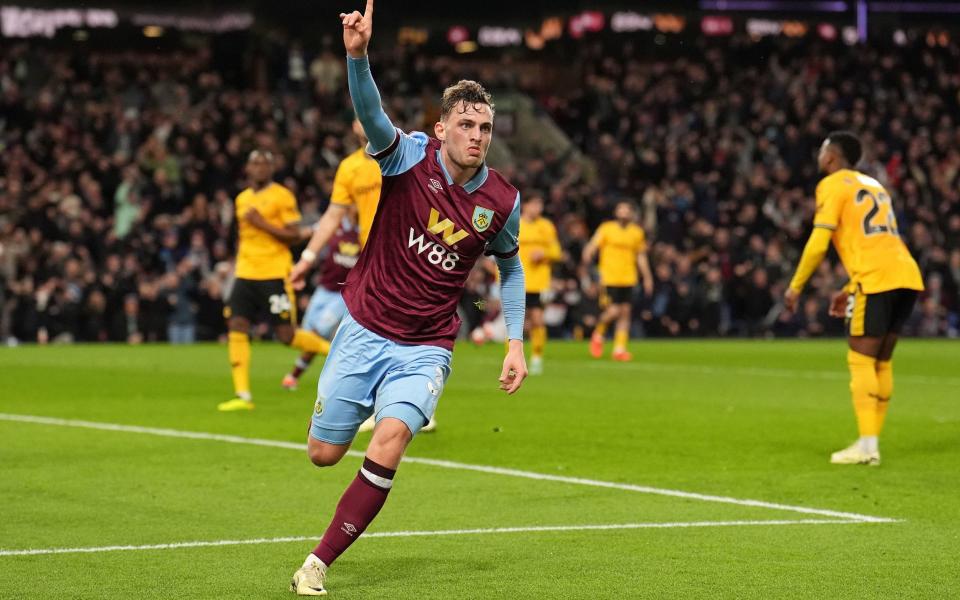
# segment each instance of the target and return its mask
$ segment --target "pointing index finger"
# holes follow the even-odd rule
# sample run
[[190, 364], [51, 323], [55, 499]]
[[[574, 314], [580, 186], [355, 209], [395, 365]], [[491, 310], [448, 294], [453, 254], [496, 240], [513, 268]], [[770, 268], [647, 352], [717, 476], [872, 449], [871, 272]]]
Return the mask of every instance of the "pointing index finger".
[[364, 15], [365, 18], [372, 18], [374, 5], [374, 0], [367, 0]]

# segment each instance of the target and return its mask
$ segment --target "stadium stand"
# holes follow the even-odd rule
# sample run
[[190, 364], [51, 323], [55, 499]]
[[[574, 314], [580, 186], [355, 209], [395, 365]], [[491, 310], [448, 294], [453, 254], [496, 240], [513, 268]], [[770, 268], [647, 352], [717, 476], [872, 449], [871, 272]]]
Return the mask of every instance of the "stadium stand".
[[[739, 37], [724, 41], [726, 53], [707, 41], [666, 54], [651, 53], [645, 45], [581, 40], [562, 69], [573, 85], [548, 85], [558, 77], [511, 78], [508, 70], [477, 69], [494, 88], [526, 93], [573, 143], [573, 151], [505, 152], [503, 168], [524, 194], [544, 193], [547, 215], [556, 220], [564, 249], [547, 307], [551, 335], [579, 337], [593, 324], [598, 302], [597, 283], [579, 264], [580, 250], [619, 198], [635, 199], [650, 241], [656, 284], [653, 297], [636, 299], [638, 336], [818, 336], [842, 334], [841, 322], [827, 318], [827, 298], [845, 279], [835, 262], [823, 265], [796, 315], [781, 309], [779, 299], [811, 225], [816, 147], [830, 129], [851, 128], [863, 134], [867, 153], [863, 167], [892, 191], [902, 233], [923, 270], [928, 288], [906, 330], [917, 336], [956, 336], [960, 327], [960, 55], [956, 43], [932, 48], [921, 39], [906, 47], [853, 47], [836, 54], [822, 41]], [[9, 342], [215, 340], [224, 334], [221, 299], [231, 282], [233, 196], [242, 189], [242, 163], [251, 147], [268, 147], [281, 156], [277, 179], [295, 191], [307, 222], [325, 209], [337, 163], [349, 150], [349, 115], [341, 54], [324, 49], [313, 54], [295, 45], [242, 86], [223, 77], [215, 57], [205, 50], [96, 52], [85, 56], [22, 44], [8, 46], [0, 56], [0, 180], [0, 335]], [[421, 129], [435, 118], [430, 100], [453, 76], [449, 62], [406, 50], [377, 58], [377, 77], [395, 120], [407, 129]], [[463, 309], [471, 329], [483, 315], [469, 307], [488, 292], [489, 280], [473, 277]], [[561, 66], [541, 65], [547, 75]]]

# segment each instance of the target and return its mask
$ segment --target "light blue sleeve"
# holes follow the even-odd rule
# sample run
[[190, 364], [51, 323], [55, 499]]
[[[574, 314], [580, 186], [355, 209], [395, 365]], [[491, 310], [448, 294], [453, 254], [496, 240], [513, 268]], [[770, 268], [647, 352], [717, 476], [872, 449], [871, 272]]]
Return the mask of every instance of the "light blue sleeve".
[[495, 256], [499, 258], [506, 258], [514, 255], [518, 252], [519, 244], [518, 239], [520, 223], [520, 196], [518, 191], [514, 206], [504, 226], [495, 238], [489, 241], [485, 250], [485, 254]]
[[426, 135], [418, 132], [411, 135], [406, 135], [394, 126], [382, 108], [381, 98], [371, 73], [367, 57], [357, 59], [347, 56], [348, 84], [355, 112], [369, 141], [366, 150], [380, 165], [382, 174], [386, 176], [398, 175], [408, 170], [425, 157], [425, 150], [428, 140]]
[[518, 192], [514, 207], [503, 228], [488, 245], [486, 253], [493, 254], [496, 258], [501, 280], [501, 303], [507, 327], [508, 339], [523, 339], [523, 330], [525, 315], [525, 284], [522, 264], [517, 253], [519, 248], [518, 239], [520, 220], [520, 198]]
[[395, 128], [382, 108], [380, 95], [371, 74], [369, 62], [367, 56], [357, 59], [347, 56], [347, 63], [348, 85], [355, 113], [360, 122], [369, 141], [369, 147], [373, 148], [375, 152], [383, 151], [393, 144], [397, 134]]
[[509, 258], [496, 258], [501, 280], [501, 303], [506, 325], [508, 339], [515, 339], [522, 340], [525, 316], [525, 285], [523, 268], [519, 256], [514, 255]]
[[425, 133], [415, 132], [409, 135], [397, 129], [397, 137], [395, 141], [396, 147], [390, 147], [378, 154], [372, 152], [369, 143], [366, 151], [379, 163], [382, 175], [387, 176], [398, 175], [408, 170], [425, 158], [426, 147], [429, 139]]

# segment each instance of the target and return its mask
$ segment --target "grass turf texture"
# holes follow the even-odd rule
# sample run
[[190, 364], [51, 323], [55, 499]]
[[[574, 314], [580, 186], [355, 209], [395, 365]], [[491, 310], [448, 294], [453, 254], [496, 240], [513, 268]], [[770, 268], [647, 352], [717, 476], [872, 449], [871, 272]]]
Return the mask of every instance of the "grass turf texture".
[[[960, 542], [960, 372], [960, 346], [956, 342], [905, 340], [895, 358], [896, 390], [881, 445], [882, 467], [831, 467], [827, 456], [856, 437], [841, 342], [635, 342], [633, 364], [589, 360], [585, 345], [550, 343], [544, 377], [530, 378], [519, 395], [509, 398], [496, 390], [502, 346], [460, 346], [438, 413], [440, 431], [414, 440], [409, 455], [890, 517], [901, 522], [549, 532], [361, 539], [333, 567], [328, 585], [333, 598], [685, 598], [779, 598], [950, 597], [960, 586], [955, 552]], [[4, 421], [0, 419], [0, 550], [147, 544], [320, 535], [360, 461], [350, 456], [333, 469], [317, 470], [298, 450]], [[295, 394], [280, 390], [279, 381], [295, 355], [279, 345], [254, 345], [252, 378], [257, 411], [219, 414], [214, 406], [231, 395], [225, 347], [114, 346], [28, 347], [0, 350], [0, 412], [225, 434], [303, 443], [320, 365], [309, 371]], [[401, 467], [391, 498], [369, 532], [419, 531], [505, 527], [822, 518], [814, 515], [408, 464]], [[275, 598], [290, 598], [285, 585], [315, 541], [251, 545], [30, 556], [0, 556], [0, 598]], [[359, 436], [355, 448], [363, 450], [368, 434]]]

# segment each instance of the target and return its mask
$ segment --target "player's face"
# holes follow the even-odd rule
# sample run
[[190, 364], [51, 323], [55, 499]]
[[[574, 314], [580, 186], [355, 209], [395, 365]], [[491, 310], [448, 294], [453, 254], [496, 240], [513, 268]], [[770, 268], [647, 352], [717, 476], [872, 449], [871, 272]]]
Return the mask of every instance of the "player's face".
[[829, 140], [824, 140], [820, 148], [818, 155], [818, 167], [821, 172], [828, 172], [831, 160], [832, 151], [829, 147]]
[[628, 222], [633, 220], [633, 209], [630, 204], [624, 203], [618, 203], [615, 208], [615, 212], [614, 215], [617, 220], [623, 222]]
[[493, 118], [489, 105], [481, 103], [468, 103], [464, 101], [452, 109], [449, 115], [436, 126], [436, 134], [444, 143], [446, 153], [453, 163], [462, 169], [477, 168], [483, 164], [492, 138]]
[[542, 214], [543, 210], [543, 201], [539, 198], [535, 197], [530, 199], [522, 205], [522, 213], [525, 219], [532, 220], [539, 218]]
[[259, 185], [263, 185], [271, 179], [273, 174], [273, 163], [261, 154], [254, 154], [248, 161], [246, 167], [247, 175], [254, 184]]

